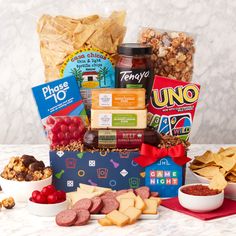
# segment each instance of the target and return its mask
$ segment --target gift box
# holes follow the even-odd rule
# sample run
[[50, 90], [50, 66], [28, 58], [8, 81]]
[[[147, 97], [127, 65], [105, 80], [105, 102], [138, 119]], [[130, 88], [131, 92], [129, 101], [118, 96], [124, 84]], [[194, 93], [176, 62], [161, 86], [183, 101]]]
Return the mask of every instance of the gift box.
[[134, 157], [139, 157], [139, 152], [113, 152], [105, 153], [97, 152], [91, 153], [91, 152], [63, 151], [50, 151], [50, 164], [54, 174], [53, 177], [53, 181], [57, 189], [63, 190], [67, 192], [75, 191], [81, 182], [82, 183], [104, 187], [108, 187], [116, 190], [133, 188], [137, 188], [145, 185], [145, 169], [133, 161]]
[[186, 155], [186, 148], [181, 144], [168, 148], [159, 148], [146, 144], [142, 144], [139, 156], [133, 159], [134, 162], [145, 169], [145, 185], [149, 187], [151, 191], [158, 192], [161, 197], [165, 198], [174, 197], [178, 195], [178, 191], [179, 187], [185, 184], [185, 177], [186, 163], [191, 160]]

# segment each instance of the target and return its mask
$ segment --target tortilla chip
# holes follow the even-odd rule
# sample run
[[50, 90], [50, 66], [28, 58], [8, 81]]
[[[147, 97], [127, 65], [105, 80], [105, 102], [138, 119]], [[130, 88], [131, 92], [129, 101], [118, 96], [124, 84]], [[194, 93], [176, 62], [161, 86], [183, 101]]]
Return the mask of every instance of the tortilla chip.
[[217, 153], [219, 154], [223, 152], [225, 149], [221, 147], [218, 151]]
[[213, 154], [214, 160], [216, 164], [222, 167], [227, 171], [229, 171], [233, 168], [236, 163], [236, 159], [231, 157], [224, 156], [221, 154]]
[[228, 180], [228, 181], [236, 183], [236, 175], [232, 174], [230, 174], [226, 176], [226, 180]]
[[236, 154], [236, 147], [229, 147], [227, 148], [223, 151], [219, 154], [229, 157], [230, 157]]
[[222, 173], [218, 172], [212, 179], [209, 184], [209, 188], [212, 189], [216, 190], [220, 190], [220, 191], [224, 189], [227, 185], [227, 181], [225, 179], [224, 175]]
[[196, 156], [195, 158], [196, 160], [205, 164], [209, 163], [210, 162], [214, 161], [213, 157], [212, 153], [213, 154], [212, 152], [208, 150], [209, 151], [206, 151], [203, 155], [199, 156]]
[[193, 170], [193, 172], [198, 174], [202, 176], [207, 178], [211, 178], [217, 174], [218, 172], [219, 174], [219, 170], [220, 168], [216, 166], [208, 166], [197, 170]]

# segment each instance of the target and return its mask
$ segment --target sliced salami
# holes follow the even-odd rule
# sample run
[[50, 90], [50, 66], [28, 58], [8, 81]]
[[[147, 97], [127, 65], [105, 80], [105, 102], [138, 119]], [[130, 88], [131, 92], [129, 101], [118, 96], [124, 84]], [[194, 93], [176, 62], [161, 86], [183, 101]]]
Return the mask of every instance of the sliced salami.
[[62, 226], [70, 226], [74, 224], [75, 223], [77, 219], [77, 215], [76, 211], [72, 210], [66, 210], [62, 211], [56, 215], [56, 220], [55, 218], [57, 225]]
[[159, 197], [159, 193], [157, 192], [152, 192], [149, 194], [153, 197]]
[[103, 206], [103, 203], [101, 198], [99, 197], [95, 197], [91, 199], [93, 204], [92, 205], [92, 209], [91, 207], [90, 212], [91, 214], [95, 214], [99, 213]]
[[102, 200], [104, 205], [100, 212], [103, 214], [107, 214], [114, 210], [117, 210], [119, 207], [119, 203], [116, 199], [112, 198], [103, 198]]
[[100, 196], [102, 199], [107, 198], [115, 198], [116, 197], [116, 193], [114, 192], [110, 192], [112, 191], [108, 192], [107, 192]]
[[90, 214], [88, 210], [84, 209], [79, 209], [75, 210], [77, 211], [77, 219], [75, 223], [73, 224], [76, 226], [81, 226], [87, 224], [90, 219]]
[[134, 190], [136, 195], [139, 195], [142, 199], [146, 199], [150, 197], [150, 189], [148, 187], [144, 186], [139, 188], [138, 188]]
[[89, 211], [92, 207], [92, 200], [87, 198], [83, 198], [85, 199], [81, 199], [75, 203], [72, 207], [72, 209], [76, 209], [76, 210], [80, 209], [84, 209]]

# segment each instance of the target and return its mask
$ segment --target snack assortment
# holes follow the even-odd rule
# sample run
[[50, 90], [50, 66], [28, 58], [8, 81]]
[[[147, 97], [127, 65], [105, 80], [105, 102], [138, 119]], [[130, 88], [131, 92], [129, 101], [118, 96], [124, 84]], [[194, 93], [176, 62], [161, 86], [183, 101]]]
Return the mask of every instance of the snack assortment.
[[157, 214], [157, 208], [160, 204], [161, 200], [156, 192], [151, 193], [149, 188], [144, 186], [136, 189], [125, 189], [118, 191], [113, 191], [112, 189], [95, 186], [80, 184], [80, 188], [75, 192], [68, 193], [67, 195], [71, 202], [71, 210], [65, 210], [57, 214], [56, 219], [56, 223], [60, 226], [70, 226], [75, 225], [79, 226], [88, 223], [89, 219], [93, 217], [94, 214], [98, 215], [101, 214], [98, 220], [98, 223], [103, 226], [112, 226], [110, 225], [122, 226], [135, 223], [141, 216], [143, 214]]
[[203, 154], [194, 158], [189, 167], [195, 174], [202, 176], [210, 180], [210, 182], [209, 186], [211, 189], [220, 190], [224, 189], [227, 185], [229, 182], [236, 183], [236, 147], [230, 147], [226, 148], [220, 148], [220, 149], [217, 153], [213, 153], [213, 152], [208, 150]]
[[154, 66], [154, 74], [170, 78], [184, 81], [188, 82], [192, 80], [193, 68], [193, 59], [195, 51], [195, 46], [194, 37], [188, 33], [182, 32], [168, 31], [160, 30], [152, 28], [143, 28], [140, 33], [139, 42], [144, 44], [151, 45], [153, 49], [152, 58]]
[[9, 162], [4, 168], [3, 172], [1, 173], [1, 177], [5, 179], [19, 181], [36, 181], [45, 179], [49, 178], [52, 174], [52, 169], [49, 167], [45, 167], [45, 165], [43, 161], [39, 161], [33, 156], [28, 155], [24, 155], [20, 157], [12, 157]]

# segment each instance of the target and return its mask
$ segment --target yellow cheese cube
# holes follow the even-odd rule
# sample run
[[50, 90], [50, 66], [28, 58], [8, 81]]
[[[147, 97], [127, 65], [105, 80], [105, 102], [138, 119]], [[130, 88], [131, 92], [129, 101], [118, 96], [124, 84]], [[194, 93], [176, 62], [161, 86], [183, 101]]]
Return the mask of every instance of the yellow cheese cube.
[[136, 199], [136, 195], [132, 192], [128, 192], [123, 194], [122, 194], [116, 197], [117, 201], [121, 202], [120, 201], [120, 199], [125, 198], [129, 199], [128, 198]]
[[151, 197], [148, 199], [151, 199], [157, 201], [157, 208], [161, 203], [161, 198], [157, 197]]
[[129, 223], [129, 217], [120, 212], [116, 210], [113, 211], [106, 215], [107, 218], [114, 224], [118, 226], [123, 226]]
[[100, 225], [105, 226], [110, 226], [114, 224], [106, 217], [103, 218], [99, 219], [98, 222]]
[[129, 224], [131, 224], [137, 221], [137, 219], [139, 219], [142, 213], [142, 211], [141, 210], [131, 206], [129, 207], [122, 213], [129, 217]]
[[128, 208], [130, 206], [132, 206], [133, 208], [135, 201], [133, 198], [121, 198], [120, 201], [119, 211], [122, 212]]
[[157, 201], [152, 199], [144, 199], [144, 202], [146, 206], [145, 207], [142, 213], [145, 214], [157, 214]]
[[137, 196], [135, 199], [135, 208], [142, 210], [144, 210], [145, 206], [145, 204], [143, 200], [140, 196]]
[[109, 191], [113, 191], [112, 190], [111, 188], [107, 188], [103, 187], [94, 186], [95, 188], [96, 193], [97, 192], [101, 192], [104, 193]]

